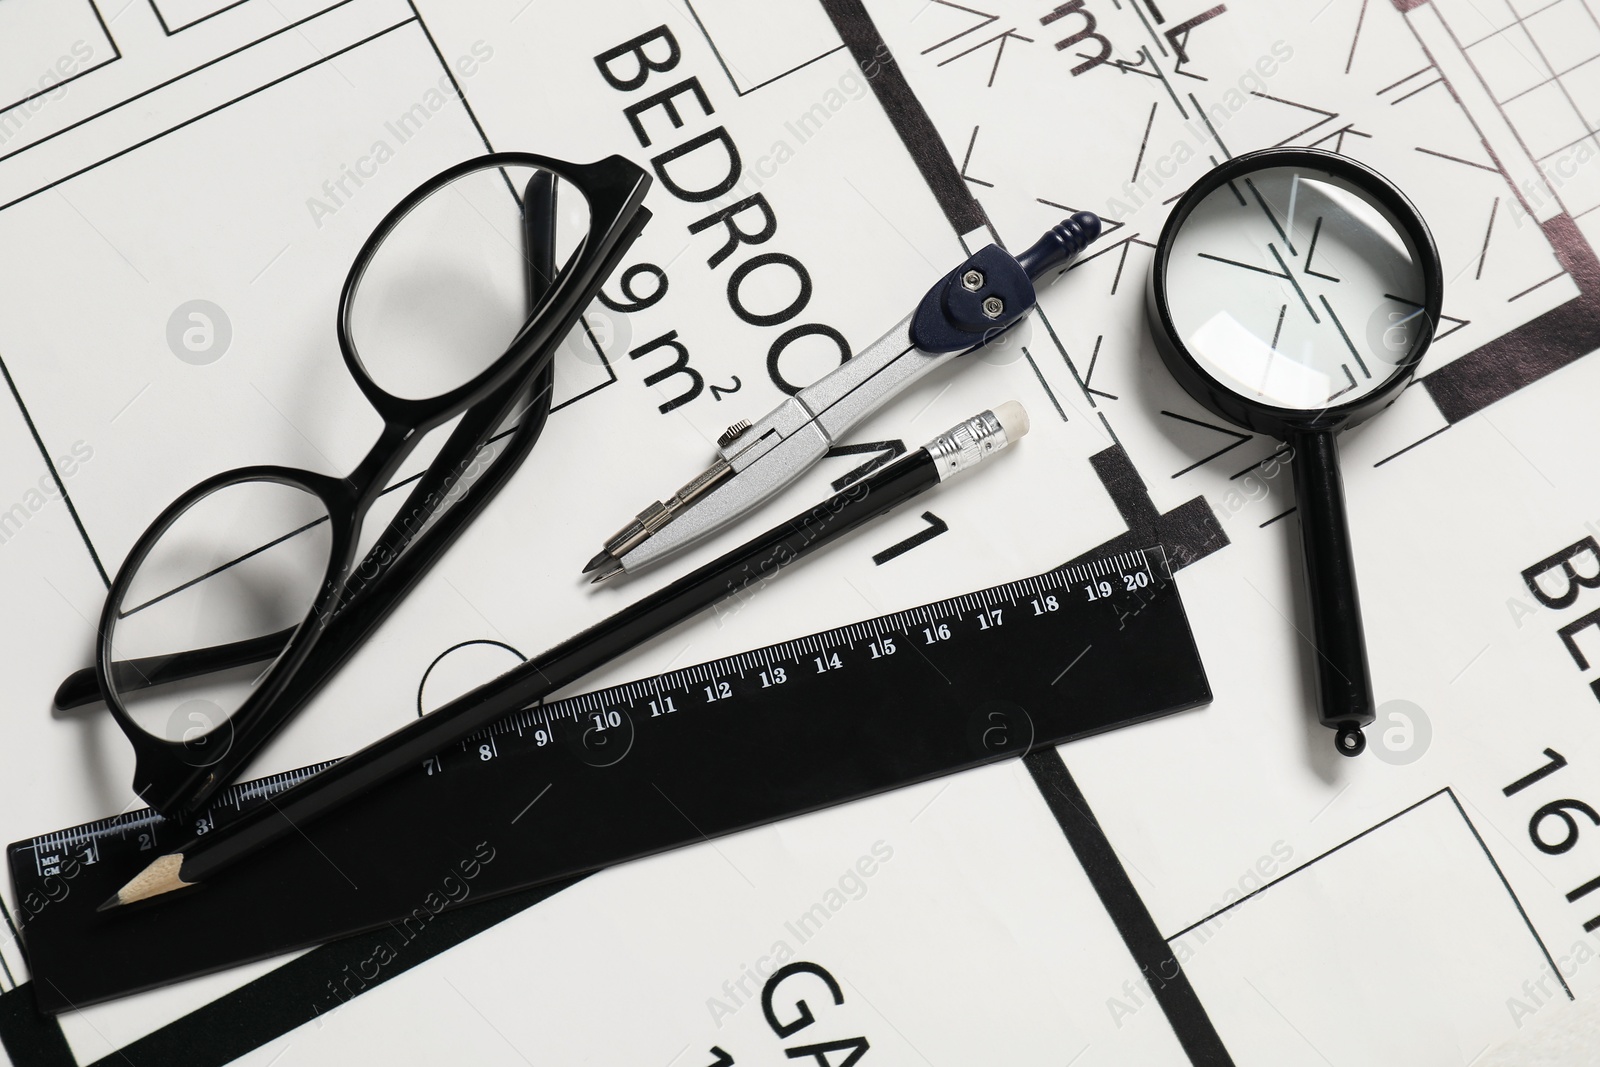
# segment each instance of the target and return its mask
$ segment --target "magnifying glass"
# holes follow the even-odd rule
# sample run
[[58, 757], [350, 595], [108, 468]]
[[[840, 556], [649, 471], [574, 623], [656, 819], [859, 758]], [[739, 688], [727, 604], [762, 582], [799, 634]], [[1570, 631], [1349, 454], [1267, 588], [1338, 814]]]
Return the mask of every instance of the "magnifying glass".
[[1386, 177], [1348, 158], [1319, 150], [1291, 148], [1255, 152], [1229, 160], [1198, 181], [1175, 205], [1157, 246], [1147, 289], [1147, 310], [1157, 348], [1170, 371], [1196, 401], [1228, 422], [1286, 441], [1291, 452], [1317, 660], [1319, 719], [1337, 732], [1335, 748], [1352, 757], [1365, 749], [1364, 727], [1375, 717], [1335, 435], [1387, 406], [1400, 394], [1430, 344], [1441, 309], [1443, 285], [1439, 256], [1429, 229], [1414, 205]]

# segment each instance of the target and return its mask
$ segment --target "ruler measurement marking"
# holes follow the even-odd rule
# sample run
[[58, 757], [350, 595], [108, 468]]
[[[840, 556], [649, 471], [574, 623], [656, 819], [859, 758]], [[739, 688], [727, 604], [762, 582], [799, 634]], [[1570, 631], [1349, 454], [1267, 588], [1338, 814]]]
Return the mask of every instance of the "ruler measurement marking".
[[[496, 737], [514, 738], [519, 752], [533, 752], [555, 740], [548, 735], [560, 719], [580, 723], [582, 714], [623, 702], [632, 709], [644, 695], [659, 698], [679, 689], [692, 696], [691, 684], [700, 681], [715, 683], [734, 673], [744, 682], [752, 668], [768, 669], [786, 661], [801, 667], [804, 656], [843, 647], [855, 653], [857, 644], [897, 632], [920, 642], [911, 632], [920, 624], [932, 626], [947, 620], [966, 621], [968, 612], [1006, 604], [1015, 608], [1021, 596], [1059, 589], [1070, 590], [1074, 584], [1117, 571], [1142, 570], [1155, 582], [1158, 561], [1165, 577], [1170, 578], [1164, 550], [1158, 557], [1140, 549], [1072, 567], [1067, 567], [745, 652], [704, 664], [518, 710], [474, 735], [462, 747], [470, 753], [470, 743], [487, 744], [495, 756], [501, 755]], [[123, 813], [30, 840], [25, 847], [33, 852], [35, 872], [42, 878], [45, 869], [80, 851], [87, 863], [100, 862], [103, 841], [112, 835], [127, 846], [131, 835], [148, 831], [154, 840], [168, 822], [157, 813], [149, 810]], [[218, 826], [217, 812], [224, 807], [240, 813], [251, 802], [293, 787], [337, 762], [330, 760], [228, 787], [197, 818]], [[545, 727], [547, 737], [543, 745], [526, 735], [536, 725]], [[801, 671], [796, 680], [834, 674], [831, 667], [822, 672]], [[677, 718], [705, 702], [700, 700], [681, 709]], [[738, 695], [758, 696], [761, 690], [754, 688]], [[870, 666], [888, 659], [861, 661]]]

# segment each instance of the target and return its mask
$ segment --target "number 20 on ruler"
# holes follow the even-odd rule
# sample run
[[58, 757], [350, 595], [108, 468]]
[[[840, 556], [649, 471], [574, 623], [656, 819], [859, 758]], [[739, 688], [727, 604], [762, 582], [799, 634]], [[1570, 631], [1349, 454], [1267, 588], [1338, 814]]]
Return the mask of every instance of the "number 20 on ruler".
[[[1580, 813], [1594, 826], [1600, 827], [1600, 812], [1586, 802], [1565, 798], [1550, 801], [1539, 807], [1530, 818], [1528, 832], [1533, 845], [1546, 855], [1561, 855], [1571, 850], [1578, 842], [1581, 828], [1573, 813]], [[1567, 766], [1567, 759], [1554, 749], [1546, 748], [1543, 753], [1548, 762], [1503, 788], [1503, 794], [1509, 798], [1533, 786]], [[1600, 875], [1565, 894], [1571, 904], [1600, 888]], [[1553, 839], [1546, 839], [1545, 830], [1549, 819], [1559, 820], [1563, 828], [1562, 835]], [[1584, 923], [1584, 932], [1591, 932], [1600, 927], [1600, 915]]]

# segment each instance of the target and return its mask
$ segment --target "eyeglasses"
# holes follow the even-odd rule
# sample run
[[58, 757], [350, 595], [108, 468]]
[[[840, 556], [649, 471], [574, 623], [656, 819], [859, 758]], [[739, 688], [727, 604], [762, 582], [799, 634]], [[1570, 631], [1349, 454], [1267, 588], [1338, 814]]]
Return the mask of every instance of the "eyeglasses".
[[[360, 250], [341, 292], [336, 332], [346, 366], [384, 423], [379, 439], [344, 479], [282, 466], [246, 466], [208, 478], [170, 504], [134, 544], [112, 585], [99, 625], [96, 665], [64, 682], [55, 701], [63, 709], [103, 698], [136, 751], [135, 791], [167, 816], [196, 811], [355, 651], [507, 481], [542, 432], [550, 408], [553, 354], [651, 216], [642, 204], [650, 176], [620, 156], [581, 166], [527, 153], [495, 153], [461, 162], [416, 189], [388, 214]], [[425, 471], [391, 485], [421, 439], [460, 416]], [[397, 505], [373, 540], [362, 535], [379, 502]]]

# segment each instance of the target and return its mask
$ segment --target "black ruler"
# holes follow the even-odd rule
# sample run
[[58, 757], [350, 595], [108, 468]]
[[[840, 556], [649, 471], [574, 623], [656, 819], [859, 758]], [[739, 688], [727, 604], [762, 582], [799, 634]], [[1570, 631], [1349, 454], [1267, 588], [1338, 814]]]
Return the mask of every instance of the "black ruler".
[[192, 824], [172, 825], [150, 810], [136, 811], [8, 846], [24, 945], [42, 1011], [57, 1012], [358, 932], [375, 930], [395, 954], [440, 911], [991, 762], [1207, 702], [1211, 695], [1180, 599], [1160, 547], [1123, 553], [651, 678], [525, 709], [181, 897], [95, 913], [96, 906], [154, 857], [196, 831], [218, 827], [328, 764], [234, 785]]

